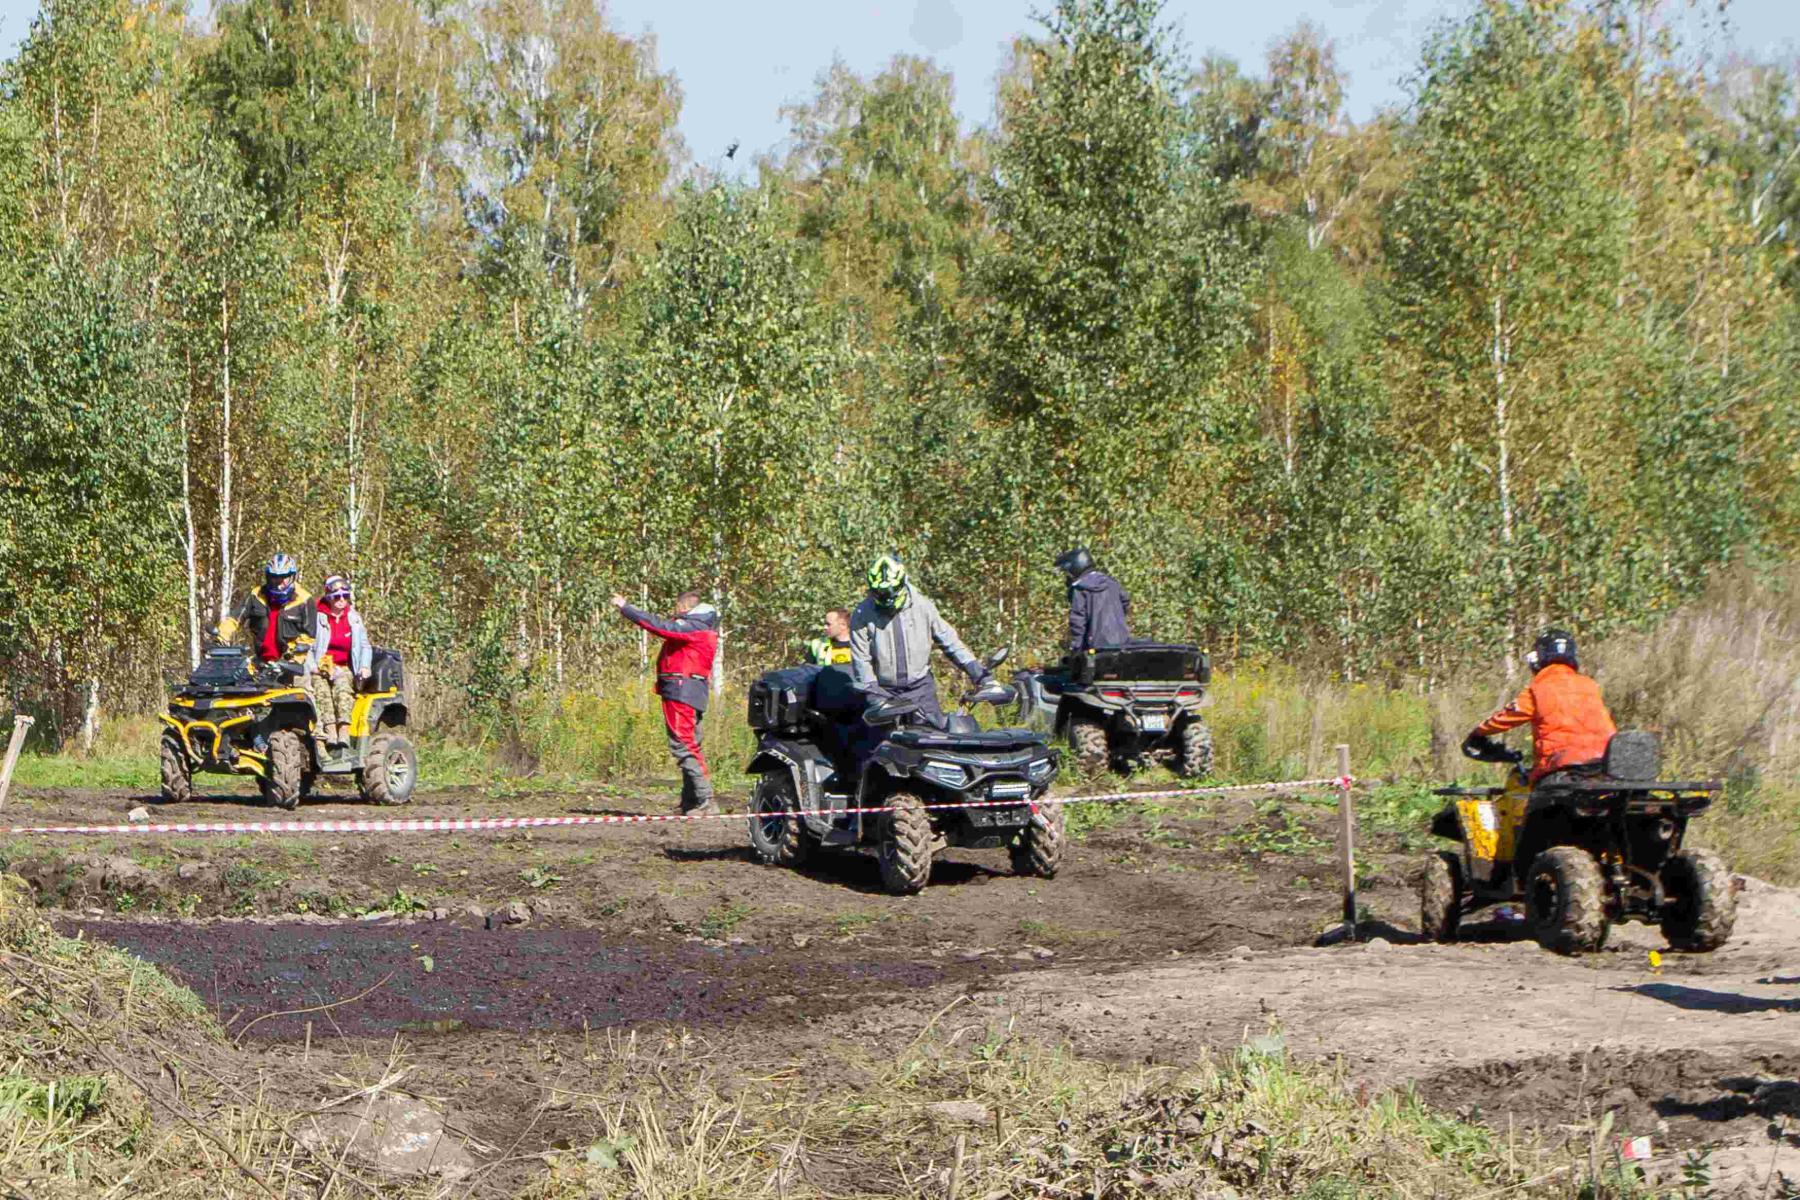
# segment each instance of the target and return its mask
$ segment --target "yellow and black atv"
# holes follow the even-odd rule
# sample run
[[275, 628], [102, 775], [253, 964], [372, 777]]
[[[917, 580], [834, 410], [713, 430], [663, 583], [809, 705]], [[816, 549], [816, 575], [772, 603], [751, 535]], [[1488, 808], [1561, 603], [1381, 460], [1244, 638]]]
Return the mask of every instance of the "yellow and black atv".
[[1714, 852], [1682, 846], [1689, 819], [1708, 809], [1721, 784], [1659, 780], [1659, 746], [1654, 733], [1625, 731], [1612, 736], [1601, 764], [1551, 773], [1532, 786], [1519, 754], [1490, 739], [1472, 737], [1463, 747], [1469, 758], [1510, 764], [1504, 787], [1438, 789], [1450, 801], [1431, 823], [1432, 834], [1460, 844], [1457, 850], [1438, 850], [1427, 860], [1421, 882], [1421, 933], [1432, 941], [1453, 941], [1463, 915], [1490, 904], [1524, 900], [1527, 926], [1542, 947], [1565, 955], [1599, 950], [1614, 923], [1631, 920], [1657, 924], [1672, 948], [1711, 952], [1728, 940], [1736, 918], [1736, 895], [1731, 872]]
[[264, 804], [292, 810], [321, 775], [354, 776], [363, 799], [384, 805], [409, 802], [417, 780], [416, 753], [405, 732], [408, 711], [402, 694], [401, 657], [390, 651], [376, 650], [368, 687], [355, 696], [347, 746], [325, 750], [315, 744], [316, 712], [311, 694], [298, 679], [300, 664], [284, 662], [257, 668], [242, 647], [212, 648], [170, 701], [160, 748], [161, 796], [176, 803], [191, 798], [195, 772], [255, 776]]

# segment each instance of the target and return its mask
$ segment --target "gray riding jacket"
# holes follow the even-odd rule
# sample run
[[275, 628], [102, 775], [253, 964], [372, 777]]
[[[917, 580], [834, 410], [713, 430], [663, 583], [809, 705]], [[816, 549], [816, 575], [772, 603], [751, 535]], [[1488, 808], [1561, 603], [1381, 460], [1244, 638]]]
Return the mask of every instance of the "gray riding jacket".
[[908, 601], [895, 613], [883, 609], [870, 597], [860, 602], [852, 615], [850, 631], [853, 687], [866, 694], [879, 695], [891, 689], [903, 688], [930, 676], [931, 647], [934, 643], [973, 680], [979, 681], [989, 673], [961, 640], [955, 629], [941, 617], [935, 604], [915, 586], [909, 586]]

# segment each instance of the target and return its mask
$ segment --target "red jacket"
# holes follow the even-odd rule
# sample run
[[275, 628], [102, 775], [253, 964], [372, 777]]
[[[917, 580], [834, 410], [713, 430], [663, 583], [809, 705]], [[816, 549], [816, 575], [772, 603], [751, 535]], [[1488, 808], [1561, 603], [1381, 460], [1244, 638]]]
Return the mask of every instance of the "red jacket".
[[704, 711], [709, 694], [709, 685], [719, 642], [719, 614], [712, 605], [699, 604], [682, 616], [671, 619], [659, 618], [627, 604], [620, 610], [626, 618], [662, 640], [657, 661], [657, 692], [666, 699], [678, 701]]
[[1616, 729], [1596, 682], [1565, 663], [1553, 663], [1541, 669], [1517, 697], [1474, 729], [1477, 735], [1495, 735], [1530, 722], [1533, 731], [1534, 759], [1531, 782], [1562, 768], [1601, 761]]

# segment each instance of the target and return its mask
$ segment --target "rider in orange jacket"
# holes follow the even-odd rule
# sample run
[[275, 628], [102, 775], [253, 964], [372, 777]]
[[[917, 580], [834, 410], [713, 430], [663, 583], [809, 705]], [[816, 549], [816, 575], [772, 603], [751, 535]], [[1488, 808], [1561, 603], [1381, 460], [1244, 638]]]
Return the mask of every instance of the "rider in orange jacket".
[[1601, 762], [1616, 728], [1595, 680], [1580, 673], [1574, 638], [1563, 630], [1550, 629], [1541, 634], [1528, 660], [1534, 667], [1534, 677], [1519, 695], [1476, 727], [1464, 742], [1465, 753], [1479, 757], [1470, 745], [1529, 723], [1533, 734], [1534, 760], [1529, 782], [1535, 783], [1551, 772]]

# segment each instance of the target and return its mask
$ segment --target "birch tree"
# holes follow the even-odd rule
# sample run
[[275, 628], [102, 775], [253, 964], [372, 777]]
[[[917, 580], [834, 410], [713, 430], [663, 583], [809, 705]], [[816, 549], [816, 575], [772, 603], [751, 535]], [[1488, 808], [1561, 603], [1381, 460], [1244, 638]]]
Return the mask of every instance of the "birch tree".
[[[1474, 446], [1489, 490], [1493, 612], [1505, 662], [1511, 665], [1526, 601], [1521, 591], [1520, 504], [1534, 475], [1558, 474], [1573, 452], [1580, 430], [1563, 420], [1562, 385], [1588, 361], [1580, 338], [1597, 326], [1618, 275], [1627, 229], [1623, 199], [1611, 175], [1606, 145], [1593, 135], [1589, 85], [1558, 41], [1569, 29], [1558, 22], [1558, 6], [1487, 0], [1469, 22], [1440, 31], [1427, 49], [1415, 119], [1408, 141], [1408, 173], [1393, 199], [1387, 223], [1397, 337], [1419, 369], [1399, 418], [1415, 443], [1430, 447]], [[1471, 545], [1471, 556], [1485, 558], [1487, 547]]]

